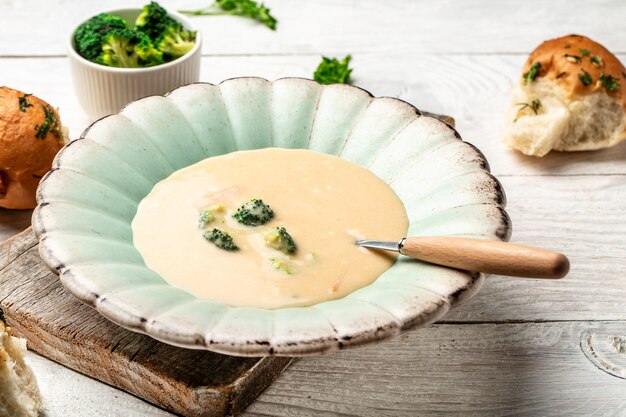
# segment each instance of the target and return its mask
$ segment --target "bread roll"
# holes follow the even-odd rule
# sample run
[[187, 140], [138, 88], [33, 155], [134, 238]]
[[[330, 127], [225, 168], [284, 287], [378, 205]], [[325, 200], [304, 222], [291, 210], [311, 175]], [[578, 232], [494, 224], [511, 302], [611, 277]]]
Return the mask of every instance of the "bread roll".
[[601, 45], [586, 37], [578, 35], [569, 35], [544, 42], [531, 53], [524, 66], [522, 78], [514, 88], [512, 105], [507, 117], [505, 143], [527, 155], [543, 156], [551, 150], [566, 151], [581, 151], [594, 150], [614, 146], [626, 138], [626, 70], [617, 58]]
[[53, 158], [65, 142], [64, 132], [61, 126], [59, 115], [48, 103], [34, 96], [6, 87], [0, 87], [0, 207], [15, 209], [23, 209], [32, 208], [36, 206], [35, 195], [36, 188], [42, 176], [50, 170]]
[[0, 319], [0, 416], [7, 417], [37, 417], [41, 409], [41, 403], [40, 394], [34, 374], [24, 361], [24, 356], [26, 352], [26, 340], [9, 335], [10, 331]]

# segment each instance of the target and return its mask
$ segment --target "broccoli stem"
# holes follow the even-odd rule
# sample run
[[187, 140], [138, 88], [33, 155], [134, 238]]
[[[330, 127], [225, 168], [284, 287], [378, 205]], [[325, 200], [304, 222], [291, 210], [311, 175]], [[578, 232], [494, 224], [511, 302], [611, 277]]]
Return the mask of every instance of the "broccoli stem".
[[216, 8], [216, 6], [209, 6], [207, 7], [202, 9], [190, 10], [179, 10], [178, 12], [182, 14], [189, 15], [197, 16], [206, 15], [225, 15], [232, 14], [227, 12]]

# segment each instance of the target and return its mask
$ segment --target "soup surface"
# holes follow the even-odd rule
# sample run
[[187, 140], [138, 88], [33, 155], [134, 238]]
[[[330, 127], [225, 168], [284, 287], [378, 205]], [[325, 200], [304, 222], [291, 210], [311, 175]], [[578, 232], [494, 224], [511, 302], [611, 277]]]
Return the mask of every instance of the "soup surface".
[[[147, 266], [158, 273], [172, 285], [185, 290], [198, 297], [222, 302], [232, 306], [271, 308], [310, 305], [344, 296], [355, 290], [371, 283], [395, 262], [395, 254], [374, 251], [355, 246], [357, 239], [401, 240], [407, 232], [408, 221], [403, 204], [390, 187], [369, 171], [337, 157], [311, 151], [269, 148], [261, 150], [242, 151], [206, 159], [176, 172], [156, 185], [140, 203], [132, 225], [134, 244], [142, 255]], [[275, 216], [265, 225], [247, 226], [239, 223], [233, 216], [239, 207], [254, 198], [259, 199], [271, 207]], [[267, 245], [264, 234], [283, 226], [297, 245], [296, 252], [289, 254]], [[225, 251], [206, 239], [202, 235], [216, 227], [231, 236], [238, 250]], [[212, 220], [207, 224], [199, 224], [199, 217], [203, 210], [212, 210]]]

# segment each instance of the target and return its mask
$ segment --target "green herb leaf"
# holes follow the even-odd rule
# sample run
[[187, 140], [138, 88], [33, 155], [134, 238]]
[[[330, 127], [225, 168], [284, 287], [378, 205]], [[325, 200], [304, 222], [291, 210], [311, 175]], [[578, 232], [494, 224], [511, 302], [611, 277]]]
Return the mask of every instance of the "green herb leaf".
[[582, 48], [578, 50], [581, 52], [582, 57], [590, 55], [590, 51], [587, 49], [582, 49]]
[[33, 107], [33, 105], [27, 101], [27, 98], [32, 95], [30, 94], [24, 94], [24, 96], [18, 97], [18, 102], [19, 108], [21, 112], [26, 112], [26, 109], [29, 107]]
[[542, 105], [539, 99], [534, 99], [530, 104], [528, 103], [517, 103], [518, 106], [521, 106], [519, 110], [518, 111], [518, 116], [515, 118], [513, 122], [517, 121], [522, 111], [527, 108], [531, 109], [534, 113], [536, 115], [537, 115], [539, 110], [542, 106]]
[[520, 111], [527, 107], [528, 107], [536, 114], [538, 114], [538, 110], [540, 109], [542, 105], [539, 99], [536, 99], [532, 100], [531, 104], [525, 103], [518, 103], [523, 106], [520, 109]]
[[590, 62], [599, 67], [603, 66], [603, 60], [598, 56], [594, 56], [590, 58]]
[[606, 90], [606, 91], [610, 92], [614, 91], [620, 87], [620, 85], [617, 81], [618, 79], [613, 77], [610, 75], [605, 75], [604, 73], [600, 73], [599, 78], [602, 85]]
[[534, 99], [531, 103], [531, 109], [535, 112], [533, 113], [538, 114], [538, 110], [540, 109], [542, 105], [539, 99]]
[[341, 62], [336, 58], [322, 57], [322, 61], [314, 72], [313, 79], [323, 84], [345, 84], [350, 83], [350, 78], [352, 70], [349, 66], [349, 63], [351, 59], [351, 55], [347, 55]]
[[2, 321], [4, 323], [5, 327], [9, 325], [8, 324], [6, 318], [2, 309], [0, 309], [0, 321]]
[[586, 86], [588, 86], [592, 84], [593, 82], [591, 75], [586, 71], [583, 70], [583, 73], [579, 73], [578, 76], [578, 77], [582, 83]]
[[52, 108], [41, 105], [45, 118], [41, 125], [35, 125], [35, 138], [44, 140], [50, 131], [58, 137], [60, 136], [58, 125], [58, 120]]
[[538, 62], [532, 66], [528, 72], [523, 74], [523, 76], [525, 84], [531, 81], [534, 81], [538, 74], [541, 68], [541, 64], [542, 63]]
[[277, 20], [271, 15], [271, 11], [262, 2], [260, 4], [253, 0], [215, 0], [214, 4], [202, 9], [194, 10], [179, 10], [180, 13], [190, 15], [216, 15], [225, 14], [251, 18], [263, 24], [272, 30], [276, 30]]

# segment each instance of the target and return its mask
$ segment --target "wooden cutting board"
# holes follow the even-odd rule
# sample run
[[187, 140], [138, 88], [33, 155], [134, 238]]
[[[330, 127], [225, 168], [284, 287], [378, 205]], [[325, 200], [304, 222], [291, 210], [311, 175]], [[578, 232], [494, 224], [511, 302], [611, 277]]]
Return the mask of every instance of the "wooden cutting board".
[[234, 416], [238, 414], [272, 383], [290, 363], [290, 359], [273, 357], [257, 358], [243, 358], [227, 356], [205, 351], [177, 348], [122, 328], [107, 320], [64, 290], [56, 274], [52, 273], [39, 257], [36, 237], [30, 228], [0, 245], [0, 305], [15, 333], [27, 339], [29, 348], [61, 364], [135, 395], [164, 409], [190, 417]]

